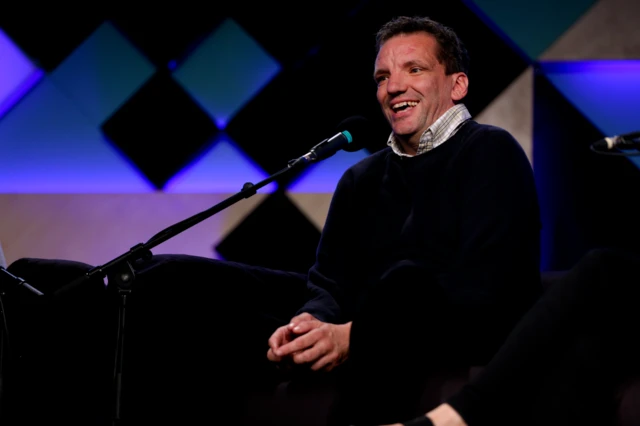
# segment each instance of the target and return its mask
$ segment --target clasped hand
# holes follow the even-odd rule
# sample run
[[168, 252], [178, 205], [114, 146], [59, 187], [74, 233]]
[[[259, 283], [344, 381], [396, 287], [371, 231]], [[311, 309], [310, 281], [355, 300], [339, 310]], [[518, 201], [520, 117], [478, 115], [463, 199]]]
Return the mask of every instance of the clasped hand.
[[322, 322], [310, 314], [304, 313], [291, 319], [290, 323], [278, 328], [268, 340], [269, 348], [267, 358], [271, 361], [280, 363], [288, 361], [298, 365], [309, 365], [312, 370], [316, 371], [320, 370], [329, 371], [341, 364], [347, 359], [349, 351], [349, 341], [351, 326], [351, 322], [344, 324], [334, 324]]

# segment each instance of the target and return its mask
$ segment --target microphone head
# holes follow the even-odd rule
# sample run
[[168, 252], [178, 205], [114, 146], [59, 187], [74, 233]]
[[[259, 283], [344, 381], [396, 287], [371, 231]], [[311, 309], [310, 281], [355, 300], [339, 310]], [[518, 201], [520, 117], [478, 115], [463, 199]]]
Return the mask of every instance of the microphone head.
[[354, 152], [364, 148], [369, 141], [370, 137], [371, 128], [370, 124], [366, 118], [357, 114], [356, 116], [352, 116], [344, 120], [337, 126], [337, 130], [346, 134], [348, 134], [349, 142], [342, 149], [348, 152]]

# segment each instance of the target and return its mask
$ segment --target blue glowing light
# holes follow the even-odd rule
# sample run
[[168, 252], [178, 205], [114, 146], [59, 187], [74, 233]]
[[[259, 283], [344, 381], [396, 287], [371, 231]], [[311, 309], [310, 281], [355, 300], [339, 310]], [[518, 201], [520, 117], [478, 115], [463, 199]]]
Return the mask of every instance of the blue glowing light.
[[110, 192], [125, 193], [154, 191], [153, 186], [104, 139], [98, 128], [90, 123], [85, 115], [77, 109], [76, 105], [45, 76], [34, 89], [0, 121], [0, 193], [99, 193]]
[[19, 101], [29, 92], [43, 76], [44, 72], [36, 67], [21, 51], [0, 28], [0, 119]]
[[294, 193], [333, 193], [340, 178], [348, 168], [369, 155], [369, 151], [363, 150], [353, 152], [339, 151], [331, 157], [309, 166], [288, 186], [287, 191]]
[[[227, 135], [221, 134], [213, 144], [209, 150], [169, 180], [163, 189], [164, 192], [173, 193], [233, 193], [240, 192], [246, 182], [256, 184], [267, 178], [268, 174], [261, 169], [257, 164], [241, 151]], [[257, 193], [271, 193], [277, 189], [277, 184], [272, 182], [259, 189]]]
[[613, 135], [627, 133], [640, 130], [640, 120], [638, 114], [640, 107], [640, 60], [604, 60], [600, 61], [554, 62], [541, 63], [541, 68], [550, 81], [567, 99], [605, 135]]
[[94, 125], [99, 126], [108, 118], [142, 86], [155, 73], [155, 68], [110, 22], [105, 22], [97, 29], [49, 75], [51, 81], [75, 103], [78, 108]]
[[279, 72], [281, 67], [269, 54], [232, 19], [227, 19], [193, 51], [191, 55], [173, 72], [173, 76], [213, 119], [219, 129], [223, 130], [238, 111], [268, 84]]
[[[599, 60], [597, 61], [553, 62], [540, 63], [541, 69], [554, 86], [588, 119], [605, 135], [611, 136], [640, 131], [640, 119], [638, 115], [640, 108], [640, 60]], [[629, 160], [640, 168], [640, 156], [630, 156]]]

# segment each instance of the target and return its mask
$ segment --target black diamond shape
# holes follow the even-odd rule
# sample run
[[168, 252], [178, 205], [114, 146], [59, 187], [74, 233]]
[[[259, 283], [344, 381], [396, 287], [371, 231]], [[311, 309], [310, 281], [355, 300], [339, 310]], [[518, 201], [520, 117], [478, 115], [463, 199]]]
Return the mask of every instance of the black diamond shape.
[[128, 39], [158, 67], [165, 68], [172, 60], [179, 64], [225, 17], [224, 11], [218, 5], [215, 10], [207, 11], [207, 13], [191, 8], [180, 9], [173, 7], [163, 10], [154, 10], [154, 18], [150, 20], [147, 12], [138, 15], [132, 14], [129, 10], [116, 14], [111, 21], [126, 35]]
[[[269, 173], [274, 173], [286, 166], [288, 160], [304, 155], [316, 144], [337, 133], [337, 125], [352, 115], [364, 115], [372, 126], [371, 139], [366, 144], [369, 151], [374, 151], [384, 146], [390, 130], [380, 111], [375, 95], [375, 85], [371, 76], [372, 57], [363, 60], [352, 52], [359, 52], [355, 47], [367, 44], [354, 41], [354, 37], [346, 36], [337, 50], [332, 45], [304, 61], [299, 68], [287, 68], [273, 80], [235, 115], [225, 130], [243, 150], [258, 162], [261, 167]], [[292, 96], [282, 96], [299, 92], [300, 87], [305, 87], [305, 96], [310, 108], [320, 113], [310, 115], [308, 108], [291, 108]], [[324, 76], [335, 73], [335, 63], [350, 63], [340, 71], [341, 79], [337, 81]], [[284, 187], [297, 175], [296, 171], [283, 176], [278, 182]], [[279, 119], [278, 111], [287, 111], [286, 123]], [[262, 138], [256, 138], [255, 128], [261, 129]], [[336, 96], [332, 93], [345, 94]]]
[[[256, 2], [248, 11], [243, 3], [238, 3], [238, 7], [233, 7], [232, 17], [267, 51], [277, 59], [280, 64], [286, 67], [294, 66], [308, 55], [312, 55], [315, 48], [323, 44], [325, 40], [337, 36], [344, 37], [343, 29], [348, 27], [351, 16], [363, 4], [362, 0], [325, 0], [317, 3], [284, 1]], [[294, 15], [299, 19], [290, 19]], [[326, 30], [330, 24], [330, 31]], [[295, 37], [290, 36], [295, 33]]]
[[177, 172], [203, 152], [204, 148], [212, 141], [218, 130], [211, 119], [179, 85], [168, 73], [162, 71], [157, 73], [102, 125], [102, 130], [109, 140], [119, 148], [144, 174], [159, 190]]
[[[41, 68], [46, 71], [52, 71], [77, 47], [103, 23], [104, 19], [97, 8], [91, 13], [87, 10], [80, 16], [75, 13], [63, 12], [59, 9], [59, 5], [55, 5], [53, 11], [42, 9], [38, 6], [39, 12], [33, 14], [33, 10], [15, 11], [0, 14], [0, 28], [9, 35], [14, 42]], [[33, 4], [27, 2], [26, 7], [32, 10]]]
[[320, 236], [320, 232], [297, 208], [281, 190], [270, 195], [214, 248], [225, 259], [264, 267], [297, 272], [306, 273], [315, 261], [315, 252]]

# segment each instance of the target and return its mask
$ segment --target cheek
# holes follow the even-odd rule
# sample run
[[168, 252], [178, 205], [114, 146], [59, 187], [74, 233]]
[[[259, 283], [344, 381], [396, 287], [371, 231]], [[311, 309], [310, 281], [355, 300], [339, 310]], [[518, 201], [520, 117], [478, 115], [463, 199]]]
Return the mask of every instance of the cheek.
[[378, 102], [382, 104], [385, 98], [386, 91], [381, 87], [379, 87], [377, 88], [376, 97], [378, 101]]

